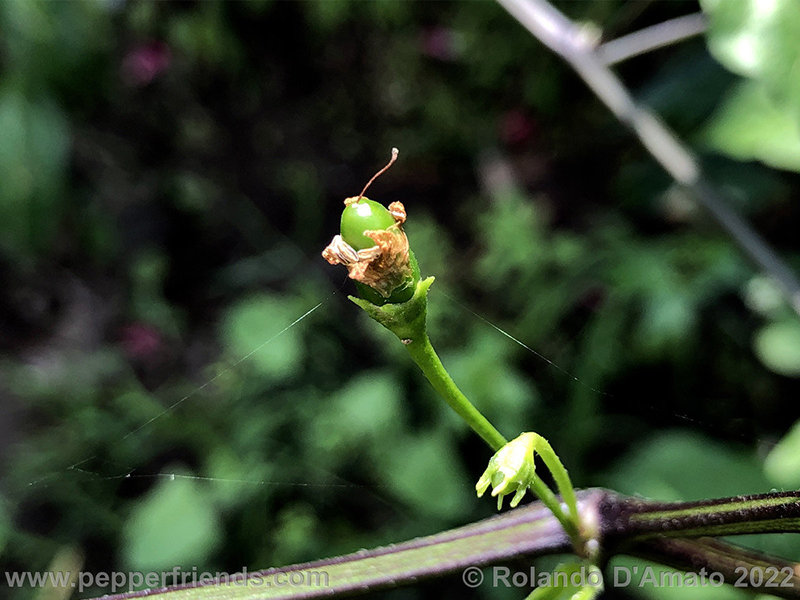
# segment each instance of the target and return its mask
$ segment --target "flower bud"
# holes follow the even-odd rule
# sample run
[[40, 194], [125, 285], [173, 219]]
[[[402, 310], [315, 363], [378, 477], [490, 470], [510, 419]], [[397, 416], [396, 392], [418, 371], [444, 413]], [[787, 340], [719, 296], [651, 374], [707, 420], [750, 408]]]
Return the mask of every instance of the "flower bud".
[[492, 496], [498, 498], [498, 510], [502, 507], [503, 497], [508, 494], [515, 492], [509, 506], [516, 507], [523, 497], [527, 489], [536, 476], [535, 471], [534, 452], [537, 444], [538, 434], [530, 432], [522, 434], [498, 450], [490, 460], [487, 468], [480, 478], [476, 485], [477, 496], [481, 498], [491, 484], [492, 490]]

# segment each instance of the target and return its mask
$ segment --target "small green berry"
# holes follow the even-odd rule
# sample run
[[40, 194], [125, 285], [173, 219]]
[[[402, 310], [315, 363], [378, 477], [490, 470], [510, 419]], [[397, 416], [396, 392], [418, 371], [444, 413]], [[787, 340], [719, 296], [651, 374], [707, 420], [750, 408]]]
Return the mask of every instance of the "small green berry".
[[366, 249], [376, 245], [374, 240], [364, 235], [364, 231], [371, 230], [385, 230], [396, 223], [390, 212], [381, 204], [363, 197], [360, 201], [352, 203], [346, 206], [342, 214], [340, 227], [342, 239], [356, 250]]

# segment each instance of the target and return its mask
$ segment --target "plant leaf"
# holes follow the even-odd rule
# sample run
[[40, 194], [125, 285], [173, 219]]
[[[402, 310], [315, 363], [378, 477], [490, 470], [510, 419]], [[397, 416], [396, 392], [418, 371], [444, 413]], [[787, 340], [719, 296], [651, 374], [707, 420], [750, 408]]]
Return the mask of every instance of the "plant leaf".
[[747, 79], [734, 88], [714, 114], [701, 133], [701, 140], [711, 148], [739, 160], [758, 160], [773, 167], [790, 170], [800, 171], [800, 126], [793, 107], [776, 102], [762, 83]]
[[206, 496], [193, 479], [179, 476], [175, 480], [162, 481], [142, 503], [138, 504], [126, 523], [125, 534], [125, 553], [128, 564], [141, 570], [164, 568], [168, 566], [203, 563], [219, 538], [220, 530], [216, 512]]
[[754, 348], [757, 355], [764, 365], [771, 370], [782, 375], [793, 377], [800, 376], [800, 324], [793, 317], [785, 320], [771, 323], [762, 328], [756, 335], [754, 342]]
[[710, 19], [707, 37], [709, 50], [716, 59], [733, 72], [752, 79], [759, 80], [778, 101], [794, 107], [795, 118], [800, 117], [800, 53], [800, 4], [795, 0], [700, 0], [701, 7]]
[[764, 470], [768, 477], [777, 485], [792, 489], [800, 487], [800, 421], [798, 421], [770, 452], [765, 461]]

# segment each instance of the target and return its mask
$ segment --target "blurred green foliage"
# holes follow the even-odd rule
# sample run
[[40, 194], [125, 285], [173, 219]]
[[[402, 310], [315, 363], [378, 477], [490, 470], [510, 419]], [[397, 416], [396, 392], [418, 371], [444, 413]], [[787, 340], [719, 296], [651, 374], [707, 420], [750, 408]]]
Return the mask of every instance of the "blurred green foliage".
[[[664, 499], [695, 498], [797, 485], [797, 428], [770, 451], [798, 418], [798, 320], [723, 234], [663, 174], [573, 75], [493, 3], [320, 1], [299, 3], [5, 2], [0, 4], [0, 356], [2, 483], [0, 490], [0, 546], [4, 570], [45, 570], [64, 547], [81, 549], [85, 571], [170, 570], [175, 565], [209, 571], [250, 570], [341, 553], [429, 533], [492, 514], [494, 502], [475, 499], [473, 486], [491, 454], [428, 388], [395, 340], [344, 299], [353, 288], [318, 256], [336, 230], [342, 198], [355, 194], [396, 145], [402, 158], [371, 190], [376, 200], [402, 200], [409, 211], [408, 233], [424, 274], [434, 274], [429, 330], [457, 382], [508, 438], [533, 428], [554, 443], [579, 487], [602, 485]], [[688, 140], [704, 140], [732, 156], [796, 170], [788, 116], [722, 100], [747, 85], [714, 62], [700, 38], [620, 66], [621, 75]], [[799, 265], [797, 175], [708, 153], [703, 158], [712, 179], [792, 264]], [[694, 3], [563, 3], [570, 17], [602, 24], [610, 37], [696, 9]], [[737, 71], [717, 45], [750, 21], [711, 4], [711, 51], [725, 64], [792, 105], [787, 62], [763, 71]], [[463, 598], [466, 589], [447, 579], [379, 596]], [[482, 598], [521, 597], [486, 587], [472, 592]], [[548, 359], [544, 360], [488, 325], [490, 321]], [[764, 49], [790, 62], [791, 48]], [[14, 590], [14, 598], [36, 598], [33, 590]], [[771, 3], [789, 12], [791, 1]]]
[[800, 53], [797, 42], [800, 31], [800, 6], [792, 0], [740, 0], [733, 2], [722, 0], [701, 0], [700, 4], [709, 18], [708, 46], [713, 55], [730, 70], [746, 78], [733, 90], [712, 119], [704, 135], [710, 146], [741, 160], [757, 159], [777, 168], [800, 170], [800, 161], [796, 158], [800, 152]]
[[710, 52], [725, 66], [738, 74], [760, 82], [779, 103], [796, 106], [800, 96], [800, 82], [797, 78], [798, 70], [797, 64], [800, 54], [796, 41], [800, 31], [800, 8], [790, 0], [773, 0], [765, 3], [754, 0], [743, 0], [739, 2], [725, 2], [721, 0], [700, 0], [701, 6], [710, 19], [708, 41]]
[[175, 476], [164, 480], [135, 506], [128, 517], [123, 533], [124, 563], [135, 565], [142, 569], [157, 570], [165, 565], [181, 565], [189, 572], [194, 565], [205, 563], [220, 536], [220, 526], [218, 514], [207, 492], [192, 479], [184, 479], [179, 469]]

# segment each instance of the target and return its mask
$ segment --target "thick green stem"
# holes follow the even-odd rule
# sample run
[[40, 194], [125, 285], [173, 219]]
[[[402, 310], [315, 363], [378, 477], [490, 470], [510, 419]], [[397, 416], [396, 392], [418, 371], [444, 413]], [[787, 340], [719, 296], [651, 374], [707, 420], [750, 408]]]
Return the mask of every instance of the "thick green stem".
[[425, 332], [421, 331], [409, 342], [405, 344], [409, 354], [434, 388], [454, 411], [465, 420], [480, 437], [496, 452], [508, 442], [500, 433], [463, 394], [447, 372], [431, 344], [429, 338]]

